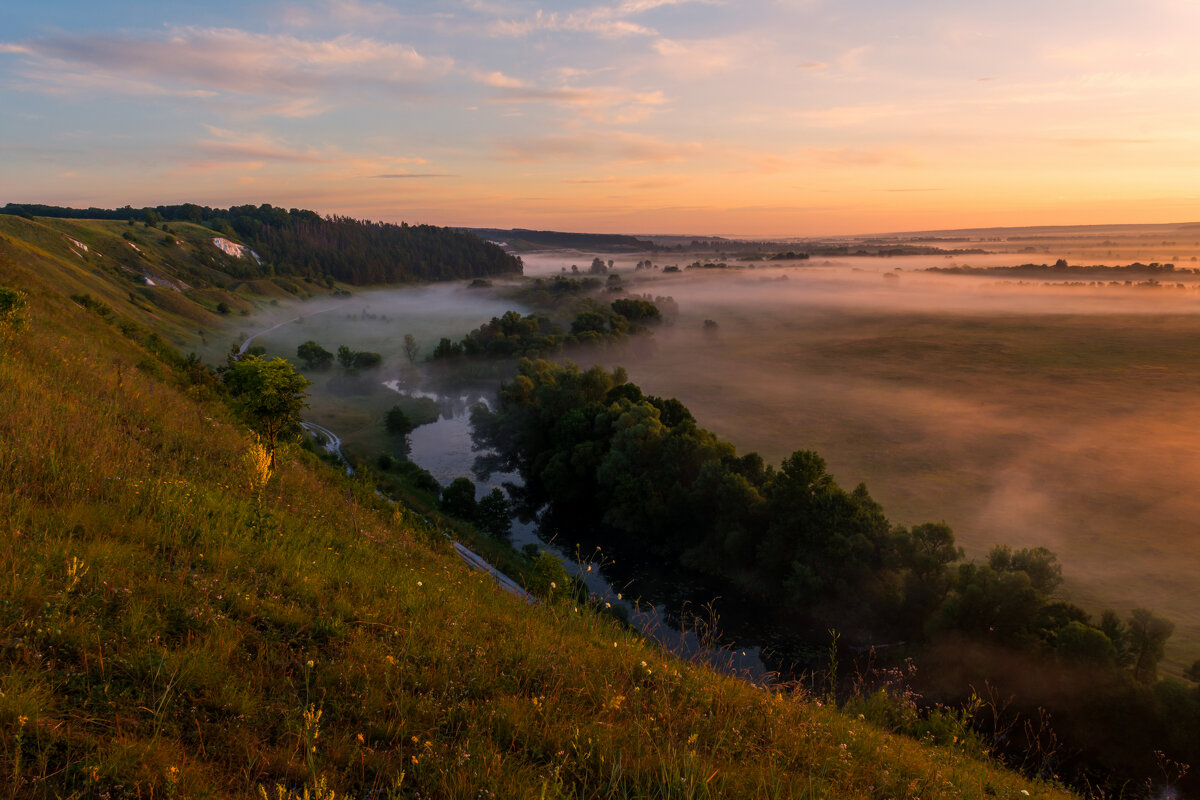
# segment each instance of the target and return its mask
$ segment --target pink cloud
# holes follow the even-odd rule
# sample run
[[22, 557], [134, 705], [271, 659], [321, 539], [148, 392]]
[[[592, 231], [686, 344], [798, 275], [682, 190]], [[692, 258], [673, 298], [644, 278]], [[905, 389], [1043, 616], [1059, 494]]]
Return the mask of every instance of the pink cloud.
[[[146, 86], [173, 93], [183, 86], [199, 91], [246, 95], [268, 94], [277, 97], [311, 97], [321, 91], [350, 89], [362, 86], [402, 88], [441, 76], [452, 66], [452, 60], [426, 58], [410, 46], [346, 34], [329, 39], [303, 39], [288, 35], [255, 34], [235, 28], [177, 28], [164, 38], [94, 35], [52, 37], [5, 45], [6, 51], [28, 56], [26, 75], [51, 88], [78, 88], [85, 84], [84, 76], [93, 76], [93, 83], [121, 91], [147, 91]], [[311, 106], [289, 109], [295, 115], [305, 115], [316, 107]]]

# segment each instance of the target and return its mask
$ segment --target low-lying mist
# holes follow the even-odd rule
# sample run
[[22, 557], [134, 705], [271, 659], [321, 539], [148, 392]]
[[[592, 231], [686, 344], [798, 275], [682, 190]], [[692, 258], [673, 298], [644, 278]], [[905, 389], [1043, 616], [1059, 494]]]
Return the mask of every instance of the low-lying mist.
[[895, 278], [883, 277], [891, 263], [874, 260], [870, 264], [667, 275], [647, 285], [647, 291], [674, 296], [681, 310], [675, 328], [660, 332], [652, 357], [626, 364], [633, 380], [655, 394], [680, 396], [707, 428], [774, 463], [797, 448], [820, 451], [843, 486], [864, 481], [895, 522], [947, 521], [970, 555], [981, 556], [995, 543], [1049, 547], [1061, 555], [1072, 599], [1095, 608], [1149, 606], [1179, 624], [1170, 654], [1179, 665], [1200, 655], [1200, 592], [1193, 577], [1200, 564], [1200, 499], [1191, 488], [1200, 472], [1200, 435], [1196, 430], [1200, 382], [1200, 289], [1046, 285], [914, 273], [907, 265]]
[[[647, 392], [682, 399], [704, 427], [774, 463], [797, 449], [817, 450], [844, 487], [864, 481], [895, 523], [947, 521], [970, 556], [979, 557], [995, 544], [1051, 547], [1063, 561], [1069, 598], [1094, 609], [1148, 607], [1178, 623], [1165, 666], [1177, 669], [1200, 655], [1200, 534], [1200, 497], [1192, 488], [1200, 472], [1200, 347], [1200, 282], [1165, 286], [1069, 285], [923, 273], [928, 266], [1016, 264], [1044, 258], [995, 256], [820, 259], [743, 269], [682, 269], [701, 255], [652, 256], [659, 270], [632, 270], [644, 254], [612, 255], [625, 290], [672, 297], [680, 308], [675, 324], [655, 330], [653, 347], [639, 357], [598, 352], [566, 354], [583, 365], [621, 363]], [[515, 305], [499, 296], [500, 285], [491, 290], [456, 286], [370, 291], [281, 310], [277, 320], [307, 314], [255, 340], [274, 354], [294, 356], [296, 346], [311, 337], [332, 351], [340, 344], [384, 354], [384, 366], [370, 380], [374, 387], [392, 379], [414, 389], [420, 381], [400, 349], [405, 332], [417, 337], [425, 356], [441, 336], [456, 338]], [[378, 420], [397, 395], [389, 390], [347, 391], [335, 375], [315, 378], [313, 416], [350, 437], [378, 435]], [[589, 264], [593, 254], [556, 253], [525, 256], [527, 275], [549, 275]], [[249, 331], [272, 324], [256, 318], [245, 323]], [[665, 274], [660, 268], [674, 264], [684, 271]]]

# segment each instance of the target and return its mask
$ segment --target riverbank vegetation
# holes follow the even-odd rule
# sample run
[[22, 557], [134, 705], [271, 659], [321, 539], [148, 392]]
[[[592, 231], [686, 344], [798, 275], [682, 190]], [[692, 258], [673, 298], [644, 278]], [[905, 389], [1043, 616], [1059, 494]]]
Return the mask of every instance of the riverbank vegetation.
[[922, 653], [954, 641], [961, 652], [1005, 654], [992, 664], [956, 662], [944, 649], [938, 655], [940, 668], [971, 680], [934, 680], [925, 684], [938, 693], [963, 699], [968, 687], [989, 681], [1006, 689], [1030, 671], [1087, 682], [1089, 694], [1024, 692], [1010, 701], [1012, 712], [1053, 708], [1061, 720], [1053, 730], [1071, 734], [1062, 751], [1036, 766], [1086, 785], [1112, 785], [1153, 771], [1159, 752], [1182, 764], [1200, 760], [1200, 689], [1175, 680], [1157, 681], [1156, 669], [1174, 625], [1146, 609], [1135, 609], [1126, 621], [1110, 610], [1098, 617], [1054, 597], [1063, 569], [1049, 549], [995, 546], [981, 563], [966, 561], [946, 524], [893, 525], [862, 484], [849, 491], [839, 487], [816, 452], [797, 451], [775, 469], [754, 453], [739, 456], [733, 447], [702, 428], [679, 401], [645, 396], [623, 371], [523, 360], [517, 377], [502, 387], [495, 410], [478, 405], [472, 415], [479, 443], [491, 449], [480, 467], [521, 473], [525, 499], [534, 509], [548, 503], [561, 528], [604, 529], [599, 538], [720, 579], [734, 595], [759, 604], [801, 640], [834, 627], [861, 651], [872, 644], [902, 642], [897, 652], [922, 660]]
[[[489, 578], [466, 570], [425, 516], [379, 498], [370, 484], [329, 469], [296, 445], [282, 441], [272, 470], [259, 443], [221, 399], [222, 389], [210, 371], [166, 346], [152, 325], [184, 325], [183, 314], [134, 302], [109, 272], [82, 267], [70, 253], [55, 254], [5, 232], [0, 238], [0, 265], [18, 324], [5, 324], [0, 366], [0, 611], [0, 773], [19, 797], [355, 797], [784, 797], [1007, 798], [1060, 796], [1061, 792], [978, 759], [953, 741], [942, 749], [887, 734], [863, 719], [843, 714], [796, 689], [766, 691], [675, 658], [549, 584], [537, 606], [497, 591]], [[105, 316], [68, 298], [88, 294]], [[230, 292], [230, 304], [254, 301]]]
[[549, 317], [536, 313], [524, 315], [516, 311], [509, 311], [470, 332], [458, 342], [443, 337], [430, 355], [431, 361], [450, 361], [463, 358], [512, 358], [545, 356], [560, 353], [564, 348], [618, 344], [633, 335], [647, 332], [649, 327], [661, 322], [662, 316], [657, 306], [648, 300], [635, 298], [622, 298], [607, 304], [588, 298], [576, 304], [576, 313], [567, 332]]

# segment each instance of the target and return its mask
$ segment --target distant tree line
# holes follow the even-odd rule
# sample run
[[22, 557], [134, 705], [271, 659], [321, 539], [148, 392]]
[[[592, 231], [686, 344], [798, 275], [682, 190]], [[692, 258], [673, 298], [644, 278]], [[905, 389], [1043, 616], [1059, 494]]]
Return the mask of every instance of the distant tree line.
[[654, 302], [637, 298], [622, 298], [607, 304], [590, 300], [583, 303], [567, 331], [546, 316], [535, 312], [527, 315], [511, 310], [473, 330], [458, 342], [443, 337], [430, 356], [433, 361], [467, 357], [508, 358], [545, 356], [561, 352], [564, 346], [585, 345], [600, 345], [619, 341], [630, 335], [645, 331], [648, 326], [661, 322], [662, 315]]
[[[336, 360], [342, 367], [349, 371], [354, 371], [379, 367], [382, 362], [382, 357], [379, 353], [368, 351], [355, 351], [344, 344], [337, 348]], [[297, 347], [297, 359], [303, 362], [306, 369], [315, 370], [329, 369], [335, 359], [335, 355], [313, 340], [308, 340]]]
[[501, 242], [518, 249], [566, 249], [612, 251], [651, 251], [658, 249], [654, 242], [629, 235], [580, 233], [519, 229], [459, 228], [483, 239]]
[[8, 203], [0, 212], [30, 216], [112, 220], [139, 220], [155, 226], [164, 221], [181, 221], [207, 225], [220, 235], [235, 235], [262, 257], [267, 272], [300, 275], [316, 279], [331, 279], [355, 285], [417, 281], [453, 280], [521, 273], [522, 262], [496, 245], [459, 230], [434, 226], [382, 223], [337, 216], [324, 216], [307, 210], [248, 205], [217, 209], [191, 203], [150, 208], [78, 209], [41, 205]]
[[1176, 270], [1176, 264], [1154, 262], [1147, 264], [1137, 262], [1127, 265], [1112, 266], [1098, 265], [1070, 265], [1065, 259], [1059, 259], [1053, 265], [1028, 263], [1023, 265], [999, 267], [974, 267], [970, 266], [932, 267], [923, 270], [929, 272], [963, 275], [994, 275], [1024, 277], [1059, 277], [1131, 275], [1161, 277], [1177, 274], [1194, 273], [1198, 270], [1188, 269]]

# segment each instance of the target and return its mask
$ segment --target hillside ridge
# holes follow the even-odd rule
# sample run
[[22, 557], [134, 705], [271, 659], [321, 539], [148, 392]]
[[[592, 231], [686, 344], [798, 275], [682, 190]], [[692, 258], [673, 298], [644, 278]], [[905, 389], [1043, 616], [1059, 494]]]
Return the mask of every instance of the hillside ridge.
[[[225, 405], [213, 372], [169, 346], [194, 334], [227, 337], [229, 316], [279, 297], [317, 296], [317, 286], [280, 275], [249, 279], [221, 271], [240, 267], [205, 248], [206, 228], [180, 223], [169, 246], [162, 232], [134, 226], [136, 252], [118, 232], [122, 223], [7, 219], [0, 220], [0, 285], [23, 296], [20, 320], [0, 333], [0, 546], [0, 767], [14, 796], [29, 797], [888, 797], [1051, 797], [1059, 792], [988, 763], [966, 737], [942, 749], [888, 734], [795, 686], [766, 691], [675, 658], [553, 584], [541, 587], [543, 602], [532, 608], [459, 563], [434, 519], [381, 501], [368, 480], [346, 477], [294, 443], [282, 445], [276, 470], [265, 469], [262, 447]], [[189, 284], [187, 289], [145, 284], [139, 265]]]

